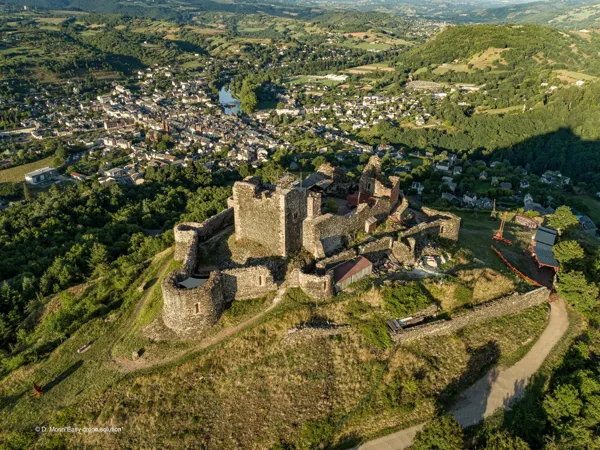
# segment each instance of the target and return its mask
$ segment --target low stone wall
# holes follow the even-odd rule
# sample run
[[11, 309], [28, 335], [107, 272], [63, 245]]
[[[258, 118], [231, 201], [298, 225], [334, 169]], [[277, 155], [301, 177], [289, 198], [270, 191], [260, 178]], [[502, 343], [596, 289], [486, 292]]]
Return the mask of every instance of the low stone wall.
[[335, 293], [334, 290], [333, 276], [331, 272], [328, 272], [324, 275], [319, 275], [305, 274], [299, 269], [294, 269], [289, 275], [286, 281], [286, 287], [291, 288], [297, 287], [303, 290], [308, 295], [313, 298], [320, 300], [325, 300], [333, 297]]
[[386, 251], [391, 249], [394, 241], [392, 237], [388, 236], [365, 244], [360, 246], [358, 251], [360, 255], [366, 255], [373, 254]]
[[339, 327], [325, 328], [315, 328], [291, 329], [287, 331], [282, 340], [282, 345], [292, 345], [305, 342], [305, 341], [313, 339], [338, 335], [345, 333], [350, 329], [346, 326], [337, 326]]
[[353, 249], [349, 249], [336, 254], [328, 258], [321, 260], [316, 263], [316, 269], [320, 271], [324, 271], [331, 268], [341, 262], [349, 260], [355, 258], [357, 255], [357, 251]]
[[267, 293], [277, 290], [277, 285], [274, 280], [271, 270], [265, 266], [252, 266], [247, 267], [222, 271], [222, 277], [223, 297], [228, 303], [229, 301], [263, 297]]
[[392, 246], [392, 254], [397, 261], [402, 264], [407, 265], [411, 265], [415, 264], [416, 254], [416, 240], [410, 236], [409, 238], [405, 239], [406, 243], [400, 240], [394, 242]]
[[163, 296], [163, 320], [166, 326], [173, 330], [181, 337], [192, 338], [216, 323], [226, 304], [222, 294], [222, 280], [221, 275], [218, 271], [212, 272], [208, 280], [201, 286], [191, 289], [181, 289], [177, 287], [177, 282], [188, 276], [182, 269], [172, 272], [165, 277], [161, 284]]
[[439, 226], [440, 230], [440, 237], [458, 242], [461, 223], [461, 218], [458, 216], [449, 212], [443, 212], [422, 206], [421, 210], [431, 218], [437, 218], [430, 224], [436, 224], [433, 226]]
[[465, 327], [477, 324], [488, 320], [494, 318], [516, 313], [531, 307], [539, 305], [547, 301], [549, 297], [550, 291], [546, 288], [542, 287], [524, 294], [520, 294], [516, 293], [498, 300], [479, 306], [477, 310], [457, 316], [450, 320], [446, 321], [440, 321], [414, 327], [407, 330], [394, 336], [395, 342], [408, 342], [425, 337], [429, 336], [450, 334]]

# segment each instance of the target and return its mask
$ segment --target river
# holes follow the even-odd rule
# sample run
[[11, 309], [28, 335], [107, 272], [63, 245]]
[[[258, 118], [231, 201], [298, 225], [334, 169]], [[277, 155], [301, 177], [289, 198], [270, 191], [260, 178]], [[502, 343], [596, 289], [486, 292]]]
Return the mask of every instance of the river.
[[236, 114], [241, 110], [240, 106], [241, 102], [237, 99], [233, 97], [230, 90], [226, 86], [222, 86], [218, 93], [219, 101], [220, 105], [224, 108], [224, 112], [229, 115]]

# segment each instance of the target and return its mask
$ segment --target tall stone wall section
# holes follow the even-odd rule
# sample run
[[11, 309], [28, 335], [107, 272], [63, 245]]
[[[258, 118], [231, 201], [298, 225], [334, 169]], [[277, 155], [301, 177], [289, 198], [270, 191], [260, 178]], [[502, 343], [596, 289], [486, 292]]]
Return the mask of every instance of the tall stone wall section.
[[284, 225], [282, 219], [283, 199], [277, 192], [264, 190], [260, 190], [258, 186], [249, 182], [235, 182], [233, 189], [233, 196], [235, 232], [236, 240], [247, 239], [259, 243], [274, 255], [281, 255], [284, 251]]
[[285, 246], [283, 256], [289, 255], [301, 250], [303, 243], [303, 223], [307, 216], [308, 198], [309, 196], [307, 191], [303, 189], [290, 188], [292, 189], [282, 190], [283, 202], [284, 244]]
[[272, 291], [277, 290], [277, 285], [270, 270], [265, 266], [253, 266], [222, 271], [222, 282], [223, 296], [226, 301], [240, 300], [261, 297]]
[[[201, 223], [190, 222], [178, 224], [174, 228], [175, 250], [174, 260], [179, 261], [184, 261], [184, 266], [188, 265], [191, 261], [195, 263], [198, 244], [209, 238], [222, 229], [233, 224], [234, 218], [234, 210], [230, 207]], [[195, 269], [195, 266], [190, 269]]]
[[302, 224], [307, 215], [307, 201], [308, 195], [305, 190], [293, 187], [289, 188], [283, 188], [279, 186], [274, 190], [262, 189], [255, 183], [248, 181], [236, 182], [233, 188], [233, 202], [236, 239], [247, 239], [259, 243], [274, 255], [286, 256], [301, 249], [302, 245]]
[[516, 293], [498, 300], [479, 306], [477, 310], [453, 317], [451, 320], [434, 322], [408, 329], [394, 336], [395, 342], [408, 342], [425, 337], [437, 335], [445, 335], [453, 333], [465, 327], [475, 325], [493, 318], [514, 314], [534, 306], [540, 305], [548, 300], [550, 292], [547, 288], [543, 287], [524, 294], [520, 294]]
[[187, 277], [182, 268], [180, 270], [169, 273], [164, 279], [161, 284], [163, 296], [163, 320], [166, 326], [173, 330], [182, 337], [193, 338], [197, 336], [203, 331], [216, 323], [220, 316], [226, 304], [222, 291], [222, 279], [219, 272], [212, 272], [208, 280], [201, 286], [191, 289], [179, 289], [176, 284]]
[[168, 274], [161, 283], [161, 287], [163, 295], [163, 320], [166, 326], [173, 330], [182, 337], [193, 338], [212, 325], [217, 321], [229, 300], [223, 294], [223, 278], [220, 272], [216, 271], [211, 273], [208, 280], [202, 285], [191, 289], [182, 289], [177, 284], [192, 275], [196, 267], [197, 259], [198, 244], [208, 239], [215, 234], [233, 223], [234, 215], [233, 208], [229, 208], [201, 223], [184, 223], [176, 225], [174, 229], [175, 247], [174, 260], [183, 261], [182, 267]]

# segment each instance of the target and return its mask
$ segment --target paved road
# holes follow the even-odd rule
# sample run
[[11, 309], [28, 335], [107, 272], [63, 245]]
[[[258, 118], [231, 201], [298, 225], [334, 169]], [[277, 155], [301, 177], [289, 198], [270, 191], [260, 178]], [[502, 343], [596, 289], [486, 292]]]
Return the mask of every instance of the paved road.
[[[569, 325], [568, 316], [565, 305], [561, 298], [551, 304], [550, 319], [548, 325], [538, 340], [526, 355], [514, 365], [505, 369], [493, 369], [464, 392], [456, 405], [450, 412], [462, 426], [474, 425], [493, 413], [498, 408], [508, 409], [511, 402], [522, 395], [532, 375], [538, 370], [552, 349], [560, 340], [567, 330]], [[359, 450], [402, 450], [410, 446], [415, 435], [425, 424], [421, 424], [360, 445]]]

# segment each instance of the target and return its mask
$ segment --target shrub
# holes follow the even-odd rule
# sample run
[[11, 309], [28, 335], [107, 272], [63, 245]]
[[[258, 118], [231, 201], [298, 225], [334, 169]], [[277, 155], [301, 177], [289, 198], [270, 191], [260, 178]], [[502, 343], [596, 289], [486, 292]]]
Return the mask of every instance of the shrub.
[[323, 448], [330, 442], [333, 437], [334, 432], [334, 428], [329, 419], [324, 419], [322, 420], [315, 420], [306, 422], [302, 427], [300, 444], [299, 448], [309, 450]]
[[381, 349], [384, 349], [392, 346], [392, 340], [388, 332], [387, 325], [384, 319], [376, 317], [371, 319], [364, 321], [359, 324], [359, 329], [368, 345]]
[[381, 292], [385, 307], [391, 314], [397, 317], [404, 317], [428, 306], [431, 302], [429, 298], [425, 294], [419, 285], [413, 283], [404, 285], [398, 284], [388, 287], [384, 287]]

